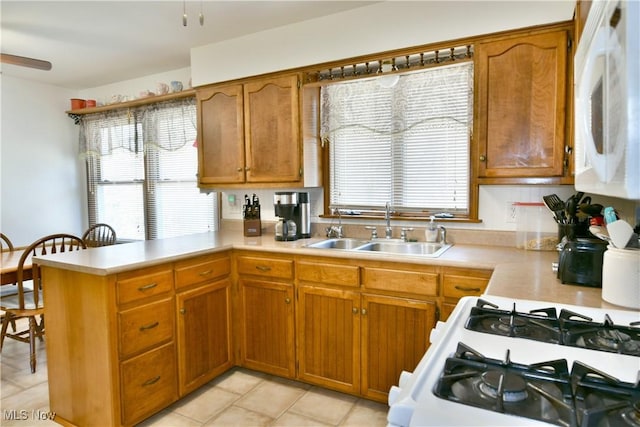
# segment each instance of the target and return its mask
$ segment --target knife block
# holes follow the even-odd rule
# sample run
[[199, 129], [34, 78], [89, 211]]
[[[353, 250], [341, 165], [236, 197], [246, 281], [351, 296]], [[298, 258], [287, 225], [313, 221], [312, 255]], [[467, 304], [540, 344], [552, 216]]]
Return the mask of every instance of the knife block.
[[250, 237], [261, 236], [261, 219], [244, 219], [244, 237]]

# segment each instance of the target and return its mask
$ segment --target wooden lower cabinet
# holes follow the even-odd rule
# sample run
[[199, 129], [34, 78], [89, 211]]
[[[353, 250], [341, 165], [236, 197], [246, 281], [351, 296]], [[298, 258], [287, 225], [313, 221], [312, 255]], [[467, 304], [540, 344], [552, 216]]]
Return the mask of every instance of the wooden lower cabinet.
[[177, 396], [175, 346], [172, 342], [127, 360], [121, 364], [120, 372], [121, 378], [121, 391], [123, 424], [129, 425], [137, 422], [162, 409], [175, 401]]
[[43, 266], [44, 297], [47, 301], [47, 357], [50, 410], [56, 414], [55, 422], [71, 426], [132, 426], [156, 413], [233, 365], [230, 324], [231, 302], [230, 260], [229, 253], [218, 253], [105, 276]]
[[362, 335], [361, 342], [362, 380], [361, 395], [374, 400], [386, 402], [390, 387], [396, 385], [403, 370], [413, 371], [429, 346], [429, 335], [436, 322], [436, 303], [432, 301], [425, 301], [379, 295], [362, 294]]
[[443, 274], [443, 298], [441, 320], [446, 321], [457, 304], [460, 298], [467, 296], [480, 296], [485, 290], [488, 284], [492, 271], [488, 270], [457, 268], [446, 268]]
[[181, 396], [193, 391], [233, 366], [233, 359], [231, 333], [231, 303], [230, 299], [231, 283], [229, 279], [224, 279], [176, 294], [177, 318], [177, 333], [179, 374], [180, 382], [179, 387]]
[[348, 290], [303, 286], [298, 289], [297, 307], [298, 311], [298, 378], [336, 390], [356, 394], [360, 392], [360, 328], [361, 320], [360, 293]]
[[179, 390], [181, 397], [193, 391], [233, 366], [234, 361], [231, 331], [231, 282], [230, 278], [231, 260], [228, 252], [214, 255], [206, 255], [176, 262], [174, 267], [176, 294], [175, 314], [177, 321], [176, 338], [177, 342]]
[[362, 396], [385, 403], [390, 387], [396, 384], [402, 370], [413, 371], [427, 349], [429, 333], [437, 321], [438, 271], [436, 267], [399, 265], [395, 263], [355, 264], [351, 261], [322, 259], [302, 259], [297, 262], [298, 293], [297, 298], [297, 339], [298, 377], [302, 380], [332, 389]]
[[294, 296], [292, 284], [241, 277], [239, 281], [240, 297], [240, 364], [245, 367], [285, 377], [293, 378], [295, 374], [294, 313], [293, 302]]

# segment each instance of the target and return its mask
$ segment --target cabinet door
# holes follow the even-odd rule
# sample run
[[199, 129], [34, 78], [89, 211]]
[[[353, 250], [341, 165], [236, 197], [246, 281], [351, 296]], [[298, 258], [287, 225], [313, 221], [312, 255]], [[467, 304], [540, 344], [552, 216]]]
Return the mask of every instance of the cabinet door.
[[299, 367], [298, 375], [300, 379], [340, 391], [352, 393], [360, 393], [360, 298], [358, 293], [351, 291], [313, 287], [300, 287], [298, 297], [298, 355]]
[[240, 351], [241, 365], [251, 369], [291, 378], [295, 376], [294, 312], [293, 305], [293, 288], [290, 284], [250, 279], [241, 277], [239, 281], [240, 286], [241, 336]]
[[219, 281], [207, 284], [194, 289], [177, 294], [176, 298], [178, 314], [178, 354], [180, 395], [183, 396], [209, 381], [232, 366], [233, 361], [230, 328], [230, 290], [231, 284], [229, 278]]
[[258, 80], [246, 83], [244, 87], [245, 113], [245, 138], [247, 149], [246, 163], [247, 169], [247, 182], [297, 182], [301, 180], [301, 153], [299, 131], [299, 98], [298, 79], [297, 74], [278, 78]]
[[198, 149], [199, 183], [204, 184], [233, 183], [243, 183], [245, 179], [244, 124], [243, 119], [243, 101], [242, 84], [228, 86], [208, 87], [198, 90], [196, 94], [198, 113]]
[[429, 345], [428, 337], [436, 322], [436, 304], [432, 301], [425, 301], [366, 294], [362, 294], [362, 395], [375, 400], [386, 402], [388, 393], [391, 386], [396, 384], [402, 370], [413, 371], [425, 353]]
[[477, 87], [476, 96], [478, 152], [476, 157], [478, 176], [485, 177], [559, 177], [563, 175], [564, 159], [567, 62], [567, 33], [565, 30], [477, 44], [476, 54]]

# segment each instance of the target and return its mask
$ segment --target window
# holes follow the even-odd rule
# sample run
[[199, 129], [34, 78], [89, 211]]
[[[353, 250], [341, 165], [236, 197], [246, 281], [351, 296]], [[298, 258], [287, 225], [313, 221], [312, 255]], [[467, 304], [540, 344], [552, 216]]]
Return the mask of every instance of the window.
[[473, 112], [473, 62], [467, 61], [399, 75], [395, 83], [386, 76], [329, 84], [322, 87], [322, 138], [329, 143], [329, 206], [363, 211], [382, 209], [388, 201], [397, 213], [418, 216], [446, 212], [462, 217], [469, 217], [470, 171], [470, 142]]
[[197, 183], [196, 112], [194, 100], [190, 99], [151, 105], [131, 110], [117, 110], [89, 115], [81, 117], [81, 150], [87, 159], [89, 212], [89, 223], [105, 222], [114, 227], [119, 239], [130, 239], [139, 240], [165, 238], [188, 234], [217, 230], [217, 194], [200, 193]]

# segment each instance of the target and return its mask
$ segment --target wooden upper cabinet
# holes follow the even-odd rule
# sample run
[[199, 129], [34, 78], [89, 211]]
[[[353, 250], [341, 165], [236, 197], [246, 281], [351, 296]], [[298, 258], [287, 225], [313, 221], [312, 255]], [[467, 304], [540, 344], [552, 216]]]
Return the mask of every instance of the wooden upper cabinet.
[[241, 183], [245, 182], [244, 159], [245, 155], [243, 109], [243, 86], [238, 84], [228, 86], [208, 87], [197, 91], [199, 180], [201, 184]]
[[235, 84], [207, 86], [197, 90], [198, 127], [199, 184], [204, 187], [222, 186], [231, 187], [249, 184], [284, 186], [302, 186], [302, 152], [300, 138], [300, 100], [297, 74], [289, 74], [281, 77], [250, 79], [245, 82]]
[[476, 69], [476, 118], [475, 129], [477, 151], [475, 157], [478, 178], [501, 178], [562, 177], [565, 172], [566, 118], [567, 110], [568, 46], [568, 30], [562, 29], [497, 40], [478, 44], [475, 51]]
[[301, 155], [299, 131], [299, 99], [298, 78], [297, 74], [276, 78], [252, 81], [244, 85], [246, 145], [247, 149], [246, 160], [247, 182], [295, 182], [301, 180]]

